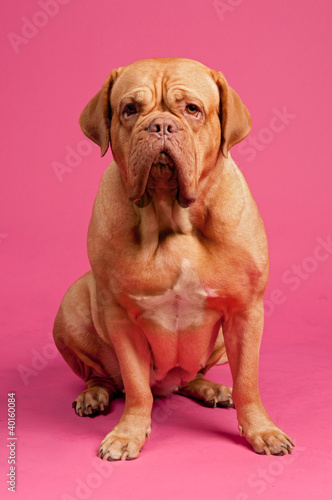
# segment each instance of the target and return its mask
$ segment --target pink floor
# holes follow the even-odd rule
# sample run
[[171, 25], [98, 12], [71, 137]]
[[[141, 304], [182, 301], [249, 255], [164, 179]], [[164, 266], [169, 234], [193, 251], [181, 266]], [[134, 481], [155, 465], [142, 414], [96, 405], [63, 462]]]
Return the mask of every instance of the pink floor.
[[[15, 463], [17, 500], [130, 499], [141, 500], [186, 499], [332, 499], [331, 407], [332, 261], [331, 192], [331, 4], [328, 0], [290, 2], [178, 0], [129, 2], [51, 0], [29, 1], [19, 0], [3, 4], [1, 17], [2, 89], [1, 93], [2, 137], [0, 183], [2, 190], [0, 201], [1, 315], [0, 498], [12, 498], [7, 486], [11, 440], [7, 428], [7, 394], [15, 391], [16, 407]], [[272, 418], [297, 443], [292, 457], [269, 457], [256, 455], [238, 434], [235, 410], [208, 409], [179, 395], [155, 402], [151, 437], [137, 461], [107, 464], [95, 457], [100, 441], [120, 417], [124, 400], [114, 401], [109, 415], [95, 418], [77, 418], [70, 404], [83, 388], [81, 381], [72, 373], [55, 350], [50, 334], [55, 314], [67, 287], [88, 269], [85, 238], [92, 205], [102, 173], [112, 157], [99, 158], [99, 150], [82, 135], [77, 122], [79, 114], [112, 69], [144, 57], [182, 56], [198, 60], [215, 69], [222, 70], [251, 112], [254, 124], [250, 136], [233, 150], [233, 157], [245, 174], [266, 224], [270, 247], [271, 271], [266, 300], [266, 323], [261, 352], [260, 385], [262, 398]], [[231, 384], [228, 365], [211, 369], [210, 379]]]

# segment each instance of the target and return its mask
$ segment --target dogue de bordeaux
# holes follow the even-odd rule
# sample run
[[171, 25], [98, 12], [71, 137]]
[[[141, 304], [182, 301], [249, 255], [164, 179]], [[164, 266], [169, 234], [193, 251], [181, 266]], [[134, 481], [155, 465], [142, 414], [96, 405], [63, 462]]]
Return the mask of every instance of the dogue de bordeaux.
[[[99, 145], [103, 157], [111, 144], [114, 160], [104, 173], [94, 205], [88, 233], [88, 254], [92, 269], [70, 287], [63, 300], [55, 321], [54, 339], [63, 357], [75, 373], [85, 381], [87, 387], [72, 404], [79, 417], [102, 412], [116, 396], [125, 393], [125, 407], [119, 422], [101, 443], [98, 456], [105, 460], [128, 460], [137, 458], [151, 430], [151, 413], [154, 395], [161, 396], [176, 392], [199, 400], [210, 406], [235, 406], [240, 430], [256, 453], [280, 455], [292, 452], [293, 441], [271, 421], [261, 401], [258, 386], [259, 351], [263, 327], [263, 296], [268, 280], [269, 260], [265, 228], [246, 182], [230, 155], [230, 149], [249, 134], [251, 122], [248, 110], [222, 74], [192, 60], [176, 58], [142, 60], [112, 71], [100, 90], [90, 101], [81, 114], [80, 125], [85, 135]], [[229, 360], [233, 381], [233, 388], [208, 381], [205, 377], [210, 367]]]

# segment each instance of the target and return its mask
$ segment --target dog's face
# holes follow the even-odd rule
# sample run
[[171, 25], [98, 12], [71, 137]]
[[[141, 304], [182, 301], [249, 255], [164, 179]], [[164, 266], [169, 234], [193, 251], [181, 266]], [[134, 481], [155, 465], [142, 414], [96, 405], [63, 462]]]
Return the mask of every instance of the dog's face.
[[169, 190], [182, 206], [187, 207], [196, 201], [200, 178], [205, 178], [214, 166], [221, 151], [227, 157], [228, 150], [247, 135], [250, 129], [250, 118], [247, 110], [236, 93], [230, 88], [222, 75], [195, 61], [184, 59], [147, 59], [113, 71], [98, 94], [91, 100], [82, 113], [80, 121], [83, 132], [101, 147], [102, 156], [106, 153], [110, 141], [114, 158], [122, 173], [128, 192], [128, 198], [141, 207], [150, 202], [156, 190], [165, 189]]

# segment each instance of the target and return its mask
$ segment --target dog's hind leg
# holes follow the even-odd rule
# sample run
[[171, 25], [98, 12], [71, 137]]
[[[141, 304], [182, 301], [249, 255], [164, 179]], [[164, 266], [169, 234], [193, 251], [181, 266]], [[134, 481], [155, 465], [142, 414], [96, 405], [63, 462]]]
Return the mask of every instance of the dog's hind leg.
[[53, 333], [55, 342], [61, 354], [73, 371], [77, 375], [85, 381], [87, 388], [75, 400], [72, 405], [77, 415], [82, 416], [87, 416], [101, 412], [109, 405], [109, 401], [121, 393], [123, 386], [118, 361], [112, 346], [105, 343], [97, 332], [92, 320], [90, 291], [93, 284], [93, 277], [89, 272], [73, 284], [66, 293], [55, 320]]

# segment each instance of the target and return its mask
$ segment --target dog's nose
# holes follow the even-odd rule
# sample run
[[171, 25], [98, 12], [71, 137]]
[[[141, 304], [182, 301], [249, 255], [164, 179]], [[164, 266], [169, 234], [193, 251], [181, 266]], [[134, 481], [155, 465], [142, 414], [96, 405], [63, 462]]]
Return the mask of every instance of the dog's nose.
[[170, 136], [175, 133], [179, 130], [178, 126], [174, 120], [170, 118], [161, 117], [157, 117], [151, 121], [148, 127], [148, 131], [152, 133], [156, 133], [159, 136]]

